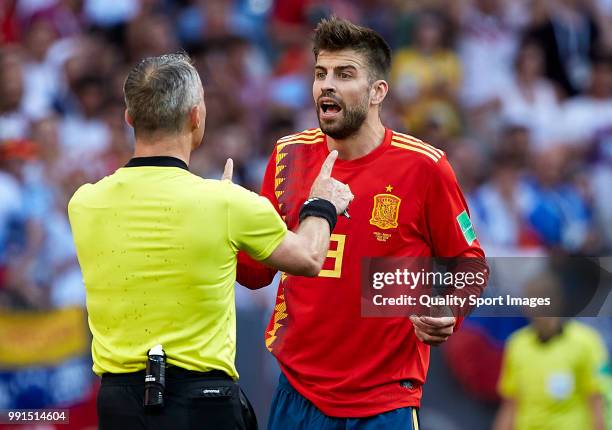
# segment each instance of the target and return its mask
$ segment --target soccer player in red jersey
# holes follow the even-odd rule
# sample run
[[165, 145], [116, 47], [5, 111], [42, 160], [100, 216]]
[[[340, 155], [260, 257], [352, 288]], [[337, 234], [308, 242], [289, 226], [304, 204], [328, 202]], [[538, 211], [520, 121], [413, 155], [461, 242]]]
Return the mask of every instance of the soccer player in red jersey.
[[[361, 316], [361, 259], [388, 256], [475, 258], [486, 268], [483, 251], [475, 237], [464, 198], [444, 153], [414, 137], [385, 128], [378, 114], [389, 88], [385, 79], [390, 67], [391, 52], [385, 41], [375, 31], [335, 18], [321, 21], [315, 32], [314, 43], [315, 66], [313, 92], [320, 127], [281, 138], [271, 156], [262, 187], [262, 194], [271, 201], [291, 230], [299, 225], [299, 213], [322, 162], [333, 149], [340, 153], [331, 176], [349, 185], [355, 197], [349, 208], [350, 217], [340, 217], [332, 235], [327, 260], [318, 277], [308, 278], [282, 274], [274, 310], [265, 335], [266, 346], [277, 358], [282, 372], [270, 415], [269, 430], [302, 429], [387, 428], [418, 429], [418, 409], [429, 363], [429, 345], [441, 344], [452, 334], [458, 320], [454, 317], [413, 316], [409, 318], [365, 318]], [[242, 255], [239, 259], [238, 281], [252, 289], [271, 283], [274, 272]]]

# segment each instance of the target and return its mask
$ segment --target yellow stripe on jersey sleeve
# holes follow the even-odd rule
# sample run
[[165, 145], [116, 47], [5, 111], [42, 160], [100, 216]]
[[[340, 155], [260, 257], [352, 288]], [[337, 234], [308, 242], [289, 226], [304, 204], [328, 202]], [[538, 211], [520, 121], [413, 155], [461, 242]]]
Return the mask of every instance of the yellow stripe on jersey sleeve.
[[322, 131], [318, 128], [317, 129], [313, 129], [290, 135], [282, 137], [278, 140], [279, 143], [294, 139], [300, 137], [312, 137], [318, 135], [323, 135]]
[[412, 144], [412, 145], [422, 147], [420, 148], [426, 149], [432, 152], [435, 156], [442, 157], [444, 154], [444, 152], [435, 147], [424, 142], [419, 139], [415, 138], [411, 136], [400, 133], [394, 132], [393, 138], [401, 142]]
[[307, 144], [305, 145], [322, 143], [323, 141], [323, 135], [319, 136], [315, 139], [311, 141], [310, 140], [306, 140], [300, 139], [288, 141], [280, 143], [278, 143], [277, 148], [277, 152], [282, 150], [285, 146], [296, 144]]
[[435, 162], [439, 161], [440, 157], [434, 155], [430, 152], [420, 148], [406, 144], [398, 142], [399, 141], [392, 140], [391, 145], [397, 147], [420, 153], [427, 156], [433, 160]]

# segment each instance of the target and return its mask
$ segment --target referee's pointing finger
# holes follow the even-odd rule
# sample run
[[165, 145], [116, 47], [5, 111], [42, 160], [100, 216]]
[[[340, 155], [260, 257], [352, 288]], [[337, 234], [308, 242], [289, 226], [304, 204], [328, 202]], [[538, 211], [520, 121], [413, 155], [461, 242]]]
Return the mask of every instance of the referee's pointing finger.
[[338, 153], [336, 150], [332, 150], [322, 165], [321, 170], [319, 176], [322, 178], [327, 178], [331, 177], [331, 172], [332, 174], [333, 167], [338, 155]]
[[232, 181], [233, 171], [233, 160], [230, 158], [228, 158], [225, 165], [224, 171], [222, 176], [222, 180], [227, 180]]

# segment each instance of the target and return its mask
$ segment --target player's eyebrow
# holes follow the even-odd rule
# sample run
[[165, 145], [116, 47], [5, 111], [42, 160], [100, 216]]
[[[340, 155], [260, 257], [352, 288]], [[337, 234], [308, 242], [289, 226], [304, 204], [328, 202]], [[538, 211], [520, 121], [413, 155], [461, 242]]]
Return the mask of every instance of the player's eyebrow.
[[[342, 66], [337, 66], [333, 68], [335, 72], [349, 70], [353, 71], [357, 71], [356, 67], [352, 65], [340, 65]], [[314, 70], [320, 70], [327, 71], [327, 68], [324, 67], [320, 65], [316, 65]]]
[[357, 69], [355, 66], [351, 65], [344, 65], [342, 66], [338, 66], [333, 69], [336, 71], [347, 71], [345, 70], [353, 71], [357, 71]]

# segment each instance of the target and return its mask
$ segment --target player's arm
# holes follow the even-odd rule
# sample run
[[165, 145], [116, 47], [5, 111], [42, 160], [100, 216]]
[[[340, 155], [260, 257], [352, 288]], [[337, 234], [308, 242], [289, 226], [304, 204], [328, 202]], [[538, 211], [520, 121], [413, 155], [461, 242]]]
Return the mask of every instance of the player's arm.
[[593, 425], [594, 430], [605, 430], [604, 400], [602, 394], [594, 394], [589, 397], [589, 405], [591, 410]]
[[[254, 259], [245, 252], [239, 251], [237, 261], [237, 281], [242, 285], [250, 289], [257, 289], [265, 287], [271, 284], [275, 275], [277, 270], [269, 267], [261, 262]], [[276, 159], [276, 147], [271, 155], [266, 168], [262, 183], [260, 194], [268, 199], [279, 214], [280, 212], [278, 202], [275, 193]]]
[[[485, 254], [479, 243], [471, 221], [467, 204], [451, 166], [444, 155], [431, 169], [431, 173], [425, 196], [425, 222], [428, 235], [428, 241], [434, 256], [447, 259], [452, 265], [469, 259], [482, 265], [486, 266]], [[480, 289], [482, 293], [486, 285], [482, 285]]]
[[[450, 290], [453, 294], [465, 297], [473, 294], [479, 296], [485, 287], [488, 276], [488, 267], [485, 259], [485, 255], [476, 238], [469, 216], [467, 204], [459, 186], [453, 171], [444, 155], [435, 165], [430, 166], [430, 173], [424, 200], [424, 228], [427, 233], [427, 239], [434, 255], [438, 257], [444, 257], [448, 265], [448, 270], [455, 273], [461, 272], [473, 273], [476, 279], [484, 279], [485, 282], [466, 286], [460, 290], [455, 288]], [[423, 316], [412, 318], [417, 338], [430, 345], [438, 345], [444, 342], [459, 326], [466, 315], [468, 309], [452, 309], [452, 316]]]
[[256, 260], [251, 257], [244, 251], [239, 251], [237, 258], [237, 275], [236, 279], [241, 285], [250, 289], [259, 289], [267, 286], [271, 284], [277, 271]]
[[604, 385], [602, 370], [608, 361], [608, 357], [607, 350], [599, 334], [593, 331], [589, 336], [583, 336], [582, 340], [583, 344], [577, 347], [581, 348], [583, 357], [578, 368], [577, 378], [580, 382], [580, 388], [588, 399], [589, 408], [592, 416], [593, 428], [596, 430], [605, 430], [605, 410], [603, 393], [604, 389]]
[[514, 426], [517, 409], [517, 398], [520, 392], [517, 371], [517, 363], [522, 360], [520, 348], [517, 349], [516, 333], [507, 340], [504, 350], [502, 364], [499, 378], [497, 386], [498, 392], [502, 399], [502, 403], [499, 408], [493, 425], [493, 430], [513, 430]]
[[301, 222], [297, 232], [295, 233], [288, 231], [284, 239], [268, 258], [262, 261], [267, 265], [274, 268], [294, 275], [305, 276], [317, 276], [322, 268], [329, 246], [330, 230], [328, 222], [324, 218], [312, 217], [308, 217]]
[[[337, 151], [332, 151], [323, 164], [320, 172], [312, 186], [309, 200], [303, 207], [300, 213], [300, 225], [296, 233], [285, 230], [283, 239], [274, 244], [270, 252], [266, 250], [258, 252], [255, 248], [247, 246], [242, 248], [254, 258], [275, 269], [299, 276], [317, 276], [322, 267], [329, 247], [329, 238], [338, 214], [342, 213], [347, 207], [353, 196], [348, 186], [332, 178], [331, 173], [335, 161], [337, 157]], [[231, 160], [224, 173], [224, 179], [231, 179]], [[278, 214], [273, 214], [279, 219]]]
[[510, 430], [514, 429], [514, 423], [516, 412], [516, 402], [512, 399], [504, 398], [497, 412], [494, 423], [492, 427], [493, 430]]

